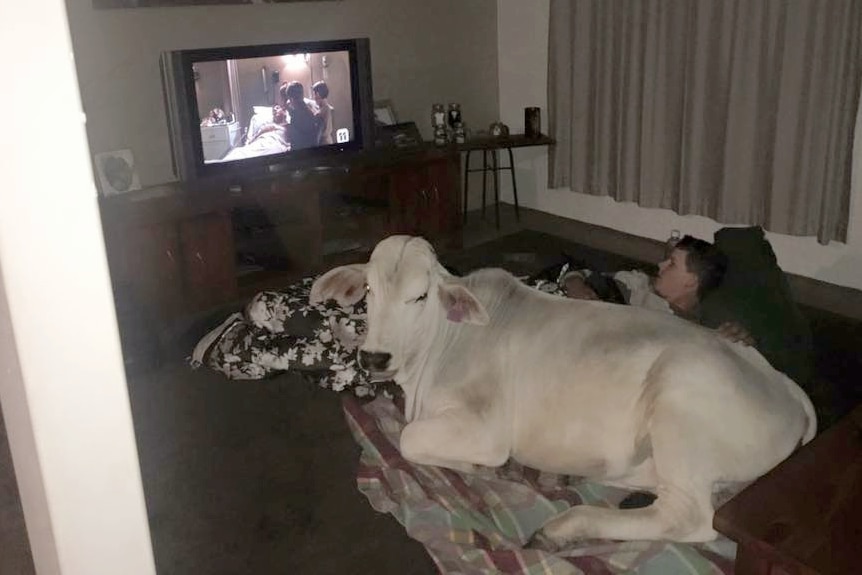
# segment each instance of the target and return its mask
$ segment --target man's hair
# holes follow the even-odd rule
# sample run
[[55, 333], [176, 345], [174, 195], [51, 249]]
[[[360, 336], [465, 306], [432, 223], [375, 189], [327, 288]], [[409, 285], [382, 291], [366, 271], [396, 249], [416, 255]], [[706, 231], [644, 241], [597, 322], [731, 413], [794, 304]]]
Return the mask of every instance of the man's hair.
[[282, 85], [279, 90], [281, 95], [284, 100], [303, 100], [304, 96], [304, 89], [301, 83], [297, 81], [292, 81]]
[[701, 301], [705, 295], [720, 285], [727, 268], [727, 256], [710, 242], [687, 235], [674, 245], [674, 249], [680, 249], [686, 252], [686, 269], [698, 277], [698, 297]]
[[318, 94], [322, 98], [328, 98], [329, 90], [328, 86], [325, 81], [319, 81], [314, 83], [312, 87], [312, 91]]

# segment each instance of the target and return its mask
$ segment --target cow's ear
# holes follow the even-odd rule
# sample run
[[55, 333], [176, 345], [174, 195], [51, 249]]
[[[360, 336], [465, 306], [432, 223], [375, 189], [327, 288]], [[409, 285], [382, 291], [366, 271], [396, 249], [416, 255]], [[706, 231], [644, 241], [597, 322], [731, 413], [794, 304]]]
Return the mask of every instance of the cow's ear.
[[339, 305], [344, 306], [354, 305], [365, 296], [366, 264], [353, 264], [338, 267], [326, 272], [313, 283], [309, 297], [309, 303], [316, 304], [331, 299], [336, 300]]
[[438, 295], [447, 315], [447, 320], [458, 323], [460, 322], [478, 325], [487, 325], [490, 320], [487, 312], [479, 300], [464, 286], [453, 282], [446, 282], [439, 285]]

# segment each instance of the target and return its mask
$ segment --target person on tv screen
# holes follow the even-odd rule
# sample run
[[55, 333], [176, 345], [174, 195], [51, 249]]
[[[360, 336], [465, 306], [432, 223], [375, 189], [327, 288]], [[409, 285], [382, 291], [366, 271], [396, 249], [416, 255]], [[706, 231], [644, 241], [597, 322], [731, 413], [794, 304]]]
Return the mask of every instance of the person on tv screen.
[[286, 138], [293, 150], [318, 146], [319, 122], [312, 109], [304, 100], [304, 89], [301, 83], [297, 81], [292, 81], [281, 86], [280, 93], [283, 100], [283, 105], [290, 119], [286, 127]]
[[333, 107], [328, 103], [329, 89], [325, 81], [318, 81], [312, 85], [312, 94], [317, 107], [316, 116], [320, 126], [320, 131], [318, 139], [318, 145], [324, 145], [333, 144], [333, 126], [332, 113]]

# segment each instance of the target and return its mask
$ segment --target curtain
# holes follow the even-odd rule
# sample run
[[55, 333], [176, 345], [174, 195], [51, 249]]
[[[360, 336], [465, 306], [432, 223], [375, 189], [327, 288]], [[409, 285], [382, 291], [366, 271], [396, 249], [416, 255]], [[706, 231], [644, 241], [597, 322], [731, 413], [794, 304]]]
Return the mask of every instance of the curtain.
[[727, 224], [758, 224], [777, 233], [816, 236], [820, 242], [847, 241], [854, 128], [860, 93], [862, 10], [861, 0], [551, 0], [549, 39], [549, 133], [556, 141], [550, 156], [549, 186], [588, 194], [608, 196], [645, 207], [671, 209], [680, 214], [699, 214]]

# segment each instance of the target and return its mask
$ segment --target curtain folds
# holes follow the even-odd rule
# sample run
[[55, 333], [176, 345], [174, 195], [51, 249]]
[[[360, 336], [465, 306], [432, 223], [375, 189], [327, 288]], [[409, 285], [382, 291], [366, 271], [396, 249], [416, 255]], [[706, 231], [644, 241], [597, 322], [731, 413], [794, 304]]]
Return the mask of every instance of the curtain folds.
[[854, 0], [551, 0], [549, 39], [549, 132], [557, 141], [551, 152], [549, 185], [686, 214], [700, 214], [728, 224], [759, 224], [776, 233], [816, 236], [820, 242], [847, 240], [853, 137], [862, 76], [862, 2]]

